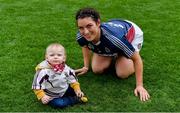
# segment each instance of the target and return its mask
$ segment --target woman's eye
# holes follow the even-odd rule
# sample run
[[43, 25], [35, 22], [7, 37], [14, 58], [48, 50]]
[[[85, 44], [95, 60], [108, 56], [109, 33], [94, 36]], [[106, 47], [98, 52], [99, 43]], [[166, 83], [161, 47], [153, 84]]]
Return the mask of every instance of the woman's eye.
[[83, 28], [84, 27], [79, 27], [79, 31], [80, 29], [82, 32]]
[[87, 27], [88, 29], [92, 27], [92, 25], [87, 25]]

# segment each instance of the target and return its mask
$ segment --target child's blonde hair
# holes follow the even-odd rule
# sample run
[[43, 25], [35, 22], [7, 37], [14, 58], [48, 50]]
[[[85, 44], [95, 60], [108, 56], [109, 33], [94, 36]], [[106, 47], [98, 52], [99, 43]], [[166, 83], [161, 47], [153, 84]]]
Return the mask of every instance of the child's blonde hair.
[[66, 55], [65, 49], [61, 44], [57, 43], [53, 43], [49, 45], [46, 49], [45, 55], [46, 54], [47, 54], [49, 50], [53, 48], [53, 47], [57, 47], [62, 48], [62, 49]]

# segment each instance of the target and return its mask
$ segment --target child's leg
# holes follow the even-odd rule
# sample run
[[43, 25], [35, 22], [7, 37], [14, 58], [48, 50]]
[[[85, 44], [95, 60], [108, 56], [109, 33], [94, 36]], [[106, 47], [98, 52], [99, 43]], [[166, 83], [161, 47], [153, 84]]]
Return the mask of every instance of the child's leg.
[[77, 97], [74, 91], [74, 89], [69, 86], [69, 87], [66, 92], [63, 96], [64, 97], [72, 97], [76, 96], [78, 99], [80, 103], [87, 103], [88, 100], [86, 96], [81, 97]]
[[75, 97], [68, 97], [56, 98], [50, 101], [49, 104], [50, 105], [53, 107], [59, 108], [63, 108], [69, 106], [69, 105], [73, 105], [77, 103], [79, 103], [79, 102], [78, 98], [74, 96]]
[[75, 91], [74, 93], [74, 89], [69, 86], [64, 95], [63, 96], [63, 97], [67, 97], [71, 96], [72, 97], [76, 96]]
[[72, 87], [71, 89], [70, 85], [67, 90], [63, 96], [64, 97], [58, 98], [56, 98], [50, 101], [49, 104], [50, 105], [54, 107], [62, 108], [66, 107], [70, 105], [73, 105], [80, 102], [73, 89]]

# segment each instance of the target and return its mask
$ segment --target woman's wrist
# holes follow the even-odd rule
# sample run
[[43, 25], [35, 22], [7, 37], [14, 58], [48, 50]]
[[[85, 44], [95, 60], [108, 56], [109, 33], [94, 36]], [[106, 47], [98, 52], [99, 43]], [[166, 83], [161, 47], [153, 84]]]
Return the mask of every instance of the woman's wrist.
[[87, 71], [89, 70], [89, 68], [85, 66], [82, 68]]

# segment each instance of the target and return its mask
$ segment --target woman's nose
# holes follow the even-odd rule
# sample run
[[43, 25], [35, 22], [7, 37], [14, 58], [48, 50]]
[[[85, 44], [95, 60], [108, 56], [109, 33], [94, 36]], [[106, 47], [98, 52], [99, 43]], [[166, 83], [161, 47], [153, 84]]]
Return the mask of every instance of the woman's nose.
[[85, 35], [89, 33], [89, 31], [86, 27], [84, 30], [84, 33]]

